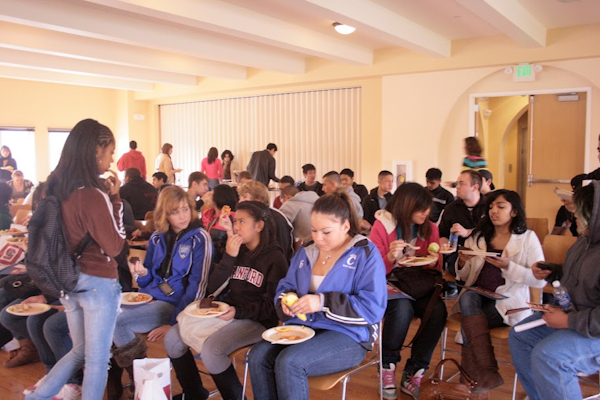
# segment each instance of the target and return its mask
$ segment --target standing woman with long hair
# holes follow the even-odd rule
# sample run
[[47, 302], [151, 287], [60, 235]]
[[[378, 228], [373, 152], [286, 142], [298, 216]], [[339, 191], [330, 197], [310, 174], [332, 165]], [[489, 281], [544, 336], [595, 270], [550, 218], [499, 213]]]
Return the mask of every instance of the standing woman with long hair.
[[[122, 221], [122, 202], [119, 194], [120, 182], [116, 173], [108, 169], [114, 159], [115, 139], [109, 128], [89, 118], [76, 124], [66, 140], [59, 163], [47, 180], [47, 195], [53, 195], [61, 202], [63, 226], [70, 251], [74, 254], [88, 232], [93, 242], [82, 252], [79, 262], [81, 270], [75, 290], [59, 300], [64, 306], [73, 343], [73, 349], [59, 361], [33, 393], [25, 397], [30, 400], [50, 399], [57, 394], [70, 377], [85, 364], [85, 372], [81, 398], [88, 400], [102, 400], [106, 384], [110, 350], [120, 301], [121, 286], [118, 281], [117, 262], [113, 259], [122, 251], [125, 241], [125, 232]], [[99, 177], [106, 172], [110, 172], [112, 176], [105, 180]]]
[[229, 180], [233, 182], [237, 182], [240, 170], [239, 163], [235, 159], [233, 153], [229, 150], [224, 150], [221, 156], [223, 167], [223, 180]]
[[223, 172], [222, 163], [218, 156], [218, 151], [215, 147], [211, 147], [207, 155], [207, 157], [202, 160], [201, 165], [201, 172], [207, 174], [208, 180], [209, 190], [211, 190], [215, 187], [220, 184], [220, 181], [223, 177]]
[[17, 170], [17, 164], [15, 160], [12, 156], [11, 151], [9, 147], [4, 145], [5, 146], [0, 147], [0, 180], [5, 181], [5, 182], [11, 180], [11, 176], [14, 171]]
[[[423, 320], [427, 308], [434, 294], [434, 285], [432, 282], [430, 291], [423, 291], [420, 297], [410, 293], [415, 299], [400, 298], [388, 300], [382, 337], [383, 354], [382, 359], [383, 399], [397, 399], [396, 364], [401, 361], [401, 351], [413, 317], [422, 318], [421, 324], [425, 324], [421, 333], [413, 341], [410, 356], [405, 365], [401, 382], [401, 391], [418, 399], [421, 379], [428, 367], [434, 350], [444, 328], [447, 315], [446, 308], [440, 296], [436, 299], [429, 318]], [[401, 185], [387, 203], [385, 210], [378, 210], [375, 215], [376, 220], [371, 231], [371, 239], [379, 250], [385, 262], [388, 279], [393, 285], [398, 279], [392, 271], [396, 268], [415, 268], [400, 266], [397, 261], [406, 256], [427, 256], [430, 243], [439, 243], [439, 232], [437, 226], [428, 219], [432, 203], [432, 196], [427, 189], [417, 183], [409, 182]], [[439, 260], [427, 265], [423, 269], [441, 270]]]
[[155, 162], [155, 166], [156, 172], [164, 172], [167, 176], [167, 182], [165, 183], [174, 184], [175, 182], [175, 174], [181, 172], [181, 169], [174, 169], [171, 157], [173, 150], [173, 146], [169, 143], [164, 143], [161, 149], [161, 153], [157, 158]]
[[479, 170], [487, 168], [487, 163], [486, 159], [482, 157], [483, 150], [477, 138], [475, 137], [468, 137], [464, 139], [465, 145], [464, 150], [466, 155], [463, 160], [462, 170]]

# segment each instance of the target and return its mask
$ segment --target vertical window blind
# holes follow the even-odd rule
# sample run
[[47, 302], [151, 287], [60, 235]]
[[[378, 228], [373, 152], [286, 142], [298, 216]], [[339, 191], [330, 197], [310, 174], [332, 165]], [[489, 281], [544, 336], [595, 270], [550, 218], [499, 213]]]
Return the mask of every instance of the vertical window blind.
[[226, 149], [231, 150], [241, 170], [245, 170], [252, 152], [265, 149], [270, 141], [278, 146], [276, 176], [290, 175], [296, 180], [303, 180], [301, 166], [309, 162], [316, 166], [318, 179], [328, 171], [349, 168], [355, 171], [356, 177], [360, 182], [360, 87], [345, 88], [219, 99], [177, 104], [160, 105], [160, 129], [161, 143], [171, 143], [174, 147], [172, 156], [174, 167], [183, 169], [179, 179], [182, 184], [186, 184], [189, 173], [200, 170], [201, 160], [206, 157], [210, 147], [216, 147], [220, 154]]

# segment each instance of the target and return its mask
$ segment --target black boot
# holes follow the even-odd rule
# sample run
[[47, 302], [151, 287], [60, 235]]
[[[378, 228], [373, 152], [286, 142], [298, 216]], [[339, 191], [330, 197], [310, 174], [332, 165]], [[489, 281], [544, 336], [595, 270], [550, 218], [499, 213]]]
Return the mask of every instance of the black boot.
[[[203, 386], [196, 364], [195, 360], [190, 350], [188, 350], [182, 357], [176, 358], [170, 358], [178, 380], [183, 390], [184, 398], [186, 400], [204, 400], [208, 399], [209, 393]], [[175, 399], [178, 396], [174, 396]]]
[[111, 357], [110, 364], [110, 368], [108, 372], [107, 391], [107, 400], [119, 400], [123, 393], [122, 377], [123, 369], [116, 364], [115, 360]]
[[223, 399], [224, 400], [242, 400], [243, 387], [239, 380], [236, 372], [232, 364], [228, 369], [223, 372], [219, 374], [211, 374], [211, 378], [212, 377]]

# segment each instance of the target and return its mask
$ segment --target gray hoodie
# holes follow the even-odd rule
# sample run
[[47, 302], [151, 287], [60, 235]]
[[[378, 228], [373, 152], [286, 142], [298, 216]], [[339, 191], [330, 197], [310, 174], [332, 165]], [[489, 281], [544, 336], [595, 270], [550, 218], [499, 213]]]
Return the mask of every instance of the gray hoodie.
[[568, 291], [577, 310], [568, 314], [568, 326], [586, 337], [600, 337], [600, 181], [592, 181], [594, 188], [593, 213], [588, 225], [589, 235], [581, 235], [567, 253], [563, 267], [563, 275], [560, 282]]
[[292, 222], [294, 234], [295, 236], [301, 238], [306, 243], [312, 241], [310, 216], [314, 204], [319, 198], [318, 194], [312, 191], [301, 191], [289, 200], [284, 203], [279, 210], [282, 213]]

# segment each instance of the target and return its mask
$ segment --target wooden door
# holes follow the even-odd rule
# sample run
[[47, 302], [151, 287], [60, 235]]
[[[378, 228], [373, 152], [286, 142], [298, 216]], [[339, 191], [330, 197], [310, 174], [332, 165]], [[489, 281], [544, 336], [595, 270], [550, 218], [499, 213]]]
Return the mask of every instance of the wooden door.
[[[575, 101], [559, 101], [558, 95], [553, 94], [531, 96], [530, 111], [530, 128], [532, 153], [527, 163], [529, 175], [525, 201], [527, 217], [534, 218], [548, 218], [549, 225], [553, 225], [557, 211], [561, 205], [559, 198], [553, 193], [555, 187], [567, 190], [571, 190], [569, 182], [571, 178], [584, 172], [585, 135], [586, 113], [586, 93], [579, 93], [579, 99]], [[539, 180], [547, 180], [550, 182], [539, 182]], [[560, 180], [565, 183], [556, 183]]]

